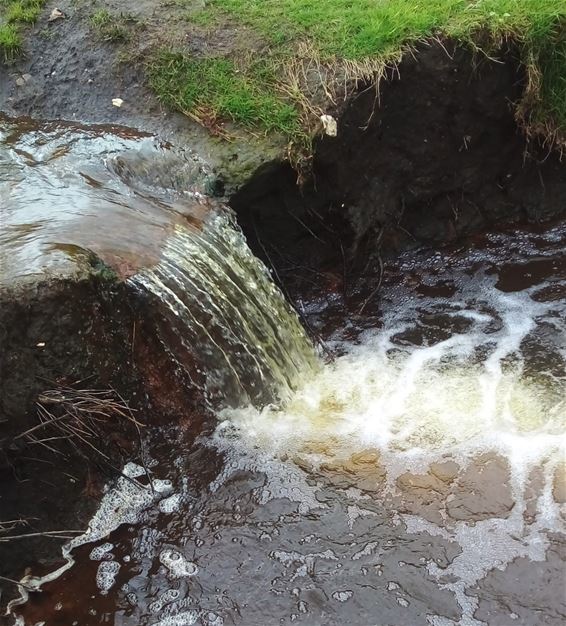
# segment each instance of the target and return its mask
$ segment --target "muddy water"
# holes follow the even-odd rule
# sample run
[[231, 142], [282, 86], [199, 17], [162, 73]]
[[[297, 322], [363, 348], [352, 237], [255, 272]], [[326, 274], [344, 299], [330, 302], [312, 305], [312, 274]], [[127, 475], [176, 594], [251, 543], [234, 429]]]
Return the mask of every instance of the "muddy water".
[[124, 479], [110, 488], [87, 533], [70, 551], [75, 563], [14, 610], [22, 623], [54, 625], [183, 626], [192, 624], [423, 625], [449, 626], [562, 624], [566, 618], [564, 591], [565, 454], [566, 302], [566, 224], [556, 224], [540, 230], [513, 230], [475, 238], [462, 248], [406, 255], [389, 267], [374, 324], [337, 315], [332, 297], [309, 303], [321, 330], [331, 328], [326, 341], [337, 357], [321, 369], [307, 372], [292, 396], [276, 405], [227, 407], [219, 411], [206, 436], [169, 431], [156, 437], [150, 459], [155, 485], [148, 487], [143, 469], [131, 465], [126, 471], [139, 485]]
[[102, 127], [82, 127], [61, 123], [37, 124], [29, 120], [0, 120], [0, 288], [65, 276], [76, 278], [111, 269], [132, 288], [152, 297], [162, 319], [157, 329], [172, 357], [182, 366], [197, 363], [199, 384], [211, 406], [249, 402], [261, 406], [289, 392], [297, 380], [317, 366], [316, 355], [294, 312], [271, 281], [267, 268], [252, 255], [230, 209], [203, 195], [213, 179], [205, 164], [194, 155], [126, 129]]
[[25, 603], [12, 608], [20, 624], [145, 626], [315, 624], [395, 625], [562, 624], [566, 618], [564, 594], [566, 307], [566, 224], [498, 232], [474, 238], [460, 248], [408, 254], [389, 265], [379, 299], [363, 318], [344, 311], [336, 295], [311, 296], [304, 305], [335, 358], [318, 364], [296, 318], [248, 248], [230, 213], [202, 197], [210, 174], [194, 156], [120, 129], [94, 129], [3, 120], [0, 127], [1, 284], [79, 274], [102, 261], [126, 278], [128, 286], [154, 299], [163, 312], [161, 334], [180, 363], [183, 351], [199, 351], [207, 376], [206, 393], [214, 413], [204, 434], [171, 430], [157, 433], [148, 444], [151, 485], [143, 468], [127, 465], [124, 478], [110, 486], [86, 533], [65, 546], [61, 568], [44, 578], [29, 576], [22, 587]]

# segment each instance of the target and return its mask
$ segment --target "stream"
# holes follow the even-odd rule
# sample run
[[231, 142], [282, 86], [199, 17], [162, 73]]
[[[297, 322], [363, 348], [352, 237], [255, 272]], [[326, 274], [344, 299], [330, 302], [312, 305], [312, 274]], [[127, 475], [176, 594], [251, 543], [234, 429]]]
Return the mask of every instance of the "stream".
[[208, 371], [204, 391], [211, 413], [207, 429], [188, 433], [172, 424], [152, 434], [144, 468], [130, 462], [119, 480], [109, 485], [87, 532], [67, 544], [58, 574], [32, 580], [42, 591], [27, 594], [11, 607], [17, 624], [24, 626], [136, 626], [243, 625], [462, 626], [559, 625], [566, 620], [564, 581], [566, 501], [566, 221], [503, 228], [442, 249], [406, 252], [389, 262], [373, 316], [346, 315], [336, 293], [315, 293], [302, 299], [303, 310], [326, 344], [326, 353], [317, 352], [263, 264], [252, 255], [231, 211], [206, 199], [208, 172], [195, 156], [123, 130], [34, 125], [0, 121], [0, 189], [6, 190], [0, 248], [6, 260], [0, 283], [65, 273], [74, 275], [91, 252], [115, 269], [131, 288], [159, 302], [167, 329], [156, 328], [181, 366], [186, 350], [198, 350]]

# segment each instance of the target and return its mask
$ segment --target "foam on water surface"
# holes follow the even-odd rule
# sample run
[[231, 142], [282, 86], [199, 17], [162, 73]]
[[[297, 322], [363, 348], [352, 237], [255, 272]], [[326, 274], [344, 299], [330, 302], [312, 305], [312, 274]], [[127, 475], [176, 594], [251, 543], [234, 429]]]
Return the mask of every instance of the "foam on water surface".
[[[129, 464], [115, 487], [107, 492], [87, 534], [75, 542], [105, 541], [91, 550], [101, 593], [117, 594], [114, 572], [125, 573], [126, 558], [105, 537], [120, 524], [130, 524], [131, 580], [121, 593], [132, 612], [119, 626], [182, 626], [195, 623], [219, 624], [274, 615], [283, 623], [337, 624], [354, 615], [364, 620], [365, 610], [389, 623], [474, 626], [485, 623], [479, 616], [486, 601], [480, 587], [524, 558], [523, 572], [548, 559], [557, 535], [564, 532], [564, 514], [554, 493], [556, 477], [564, 469], [566, 303], [558, 298], [541, 296], [541, 284], [511, 289], [493, 268], [501, 248], [453, 259], [449, 274], [456, 287], [451, 297], [418, 296], [413, 289], [393, 284], [382, 292], [381, 326], [346, 342], [338, 332], [329, 344], [340, 356], [321, 367], [306, 367], [302, 377], [269, 376], [269, 387], [280, 384], [285, 388], [275, 404], [254, 403], [221, 409], [214, 433], [198, 441], [199, 452], [220, 451], [220, 469], [199, 495], [192, 490], [193, 473], [202, 471], [202, 460], [189, 461], [180, 449], [170, 469], [175, 484], [153, 478], [154, 490], [135, 484], [144, 480], [145, 468]], [[226, 329], [226, 345], [269, 368], [278, 352], [271, 344], [247, 353], [243, 346], [253, 341], [249, 326], [237, 341], [238, 325]], [[538, 611], [535, 599], [526, 608], [518, 601], [507, 610], [510, 622], [522, 623], [522, 611]], [[204, 261], [198, 250], [182, 272], [195, 277], [189, 264]], [[445, 257], [434, 255], [430, 271], [446, 263]], [[553, 276], [544, 283], [545, 294], [558, 284]], [[195, 302], [184, 301], [183, 316], [194, 310]], [[288, 330], [304, 346], [303, 337], [294, 333], [295, 318]], [[177, 297], [174, 283], [166, 287]], [[225, 266], [226, 281], [234, 278]]]
[[[220, 414], [223, 420], [216, 432], [215, 443], [226, 451], [233, 447], [265, 450], [274, 457], [308, 453], [315, 461], [332, 456], [345, 456], [368, 448], [377, 449], [395, 473], [408, 469], [422, 469], [446, 452], [461, 460], [489, 451], [504, 455], [512, 465], [515, 476], [525, 475], [528, 468], [551, 458], [558, 460], [565, 452], [566, 402], [564, 396], [566, 369], [561, 352], [566, 330], [566, 305], [561, 302], [536, 302], [529, 290], [517, 293], [499, 292], [492, 277], [483, 276], [470, 281], [457, 298], [434, 300], [432, 309], [423, 314], [426, 303], [416, 299], [393, 304], [385, 314], [383, 329], [364, 333], [356, 344], [339, 344], [343, 354], [307, 380], [284, 406], [226, 408]], [[533, 374], [527, 352], [529, 343], [539, 344], [542, 331], [556, 342], [547, 355], [548, 367]], [[446, 336], [446, 325], [454, 324], [455, 330]], [[430, 325], [423, 333], [423, 323]]]

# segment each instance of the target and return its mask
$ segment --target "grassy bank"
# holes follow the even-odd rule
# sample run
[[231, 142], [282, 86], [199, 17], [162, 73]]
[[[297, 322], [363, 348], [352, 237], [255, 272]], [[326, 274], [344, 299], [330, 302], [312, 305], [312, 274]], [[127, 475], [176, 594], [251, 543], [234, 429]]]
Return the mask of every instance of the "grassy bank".
[[26, 25], [35, 23], [39, 16], [46, 0], [0, 0], [0, 56], [3, 56], [5, 60], [13, 59], [16, 55], [20, 53], [22, 46], [22, 28]]
[[403, 52], [425, 39], [451, 37], [493, 55], [504, 41], [514, 41], [528, 70], [529, 86], [521, 111], [528, 125], [543, 127], [550, 135], [566, 130], [566, 2], [561, 0], [344, 0], [209, 0], [203, 9], [187, 11], [187, 20], [208, 31], [212, 39], [226, 24], [247, 27], [261, 43], [251, 54], [225, 53], [217, 57], [188, 55], [178, 51], [161, 51], [150, 64], [150, 80], [155, 91], [163, 101], [189, 114], [214, 130], [223, 119], [259, 132], [279, 132], [292, 142], [303, 145], [317, 128], [320, 114], [332, 109], [356, 81], [380, 78], [386, 66], [399, 62]]

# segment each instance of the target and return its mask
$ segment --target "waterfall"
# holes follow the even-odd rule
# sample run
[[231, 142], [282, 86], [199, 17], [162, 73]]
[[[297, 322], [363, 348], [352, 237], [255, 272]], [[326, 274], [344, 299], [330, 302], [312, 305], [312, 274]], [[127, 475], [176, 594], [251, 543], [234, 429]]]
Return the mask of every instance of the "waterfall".
[[261, 406], [285, 399], [297, 385], [300, 379], [317, 368], [317, 357], [313, 346], [303, 329], [297, 315], [274, 284], [265, 265], [253, 255], [231, 212], [227, 209], [216, 209], [197, 227], [176, 226], [174, 232], [165, 243], [159, 263], [155, 267], [144, 269], [130, 279], [130, 283], [154, 295], [163, 305], [164, 324], [163, 333], [169, 337], [166, 341], [169, 350], [182, 363], [181, 352], [197, 356], [201, 368], [206, 371], [205, 394], [212, 405], [250, 404]]

